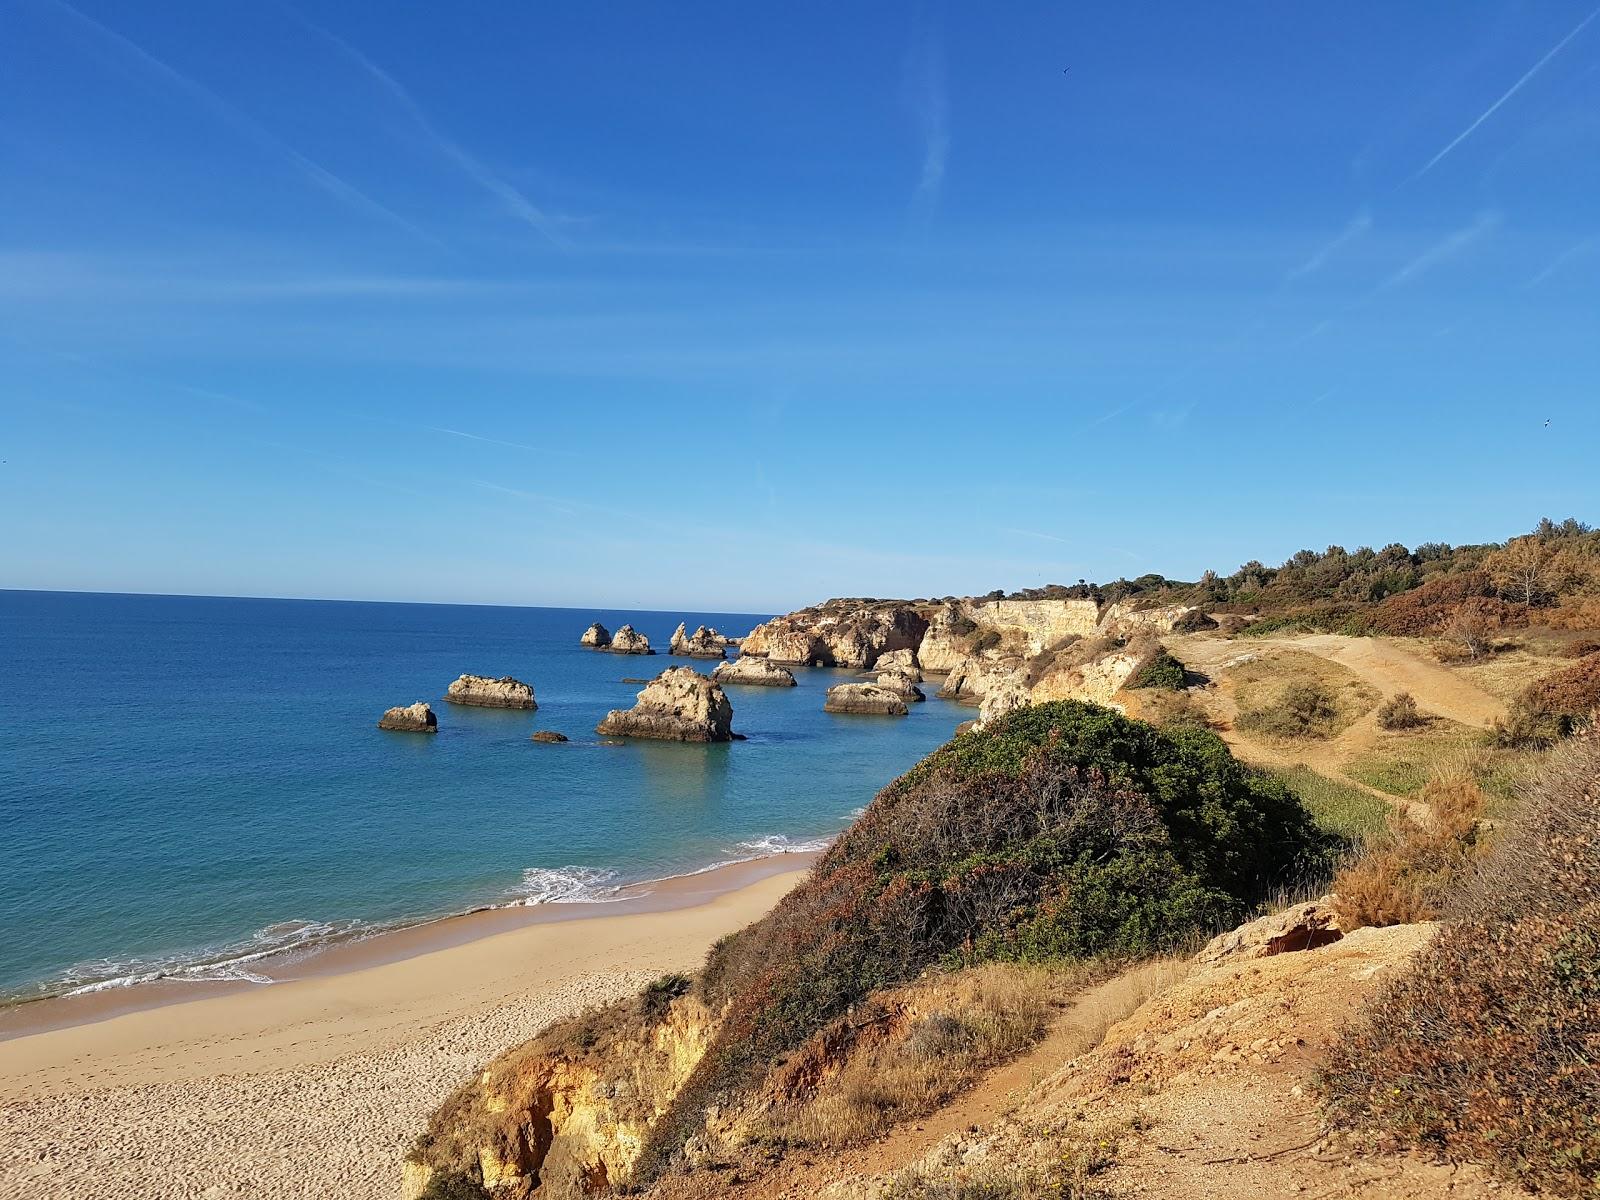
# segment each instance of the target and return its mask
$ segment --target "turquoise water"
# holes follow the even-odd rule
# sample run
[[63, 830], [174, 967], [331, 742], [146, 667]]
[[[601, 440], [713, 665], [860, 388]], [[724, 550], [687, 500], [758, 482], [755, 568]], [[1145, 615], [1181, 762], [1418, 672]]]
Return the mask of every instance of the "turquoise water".
[[[254, 955], [489, 904], [552, 902], [605, 896], [612, 887], [778, 850], [813, 846], [837, 832], [879, 787], [941, 742], [972, 712], [931, 699], [903, 719], [834, 716], [821, 712], [824, 688], [851, 673], [801, 670], [796, 689], [730, 688], [735, 728], [749, 739], [729, 745], [602, 744], [592, 729], [608, 709], [631, 705], [638, 686], [620, 682], [694, 660], [597, 654], [577, 645], [588, 622], [632, 623], [662, 648], [680, 619], [741, 635], [763, 617], [753, 614], [670, 613], [0, 591], [0, 996], [12, 999], [159, 976], [249, 979]], [[443, 705], [444, 687], [461, 672], [515, 676], [534, 685], [540, 709], [532, 714]], [[380, 732], [374, 724], [386, 707], [423, 698], [435, 705], [441, 731], [433, 737]], [[536, 727], [566, 732], [569, 745], [531, 744]]]

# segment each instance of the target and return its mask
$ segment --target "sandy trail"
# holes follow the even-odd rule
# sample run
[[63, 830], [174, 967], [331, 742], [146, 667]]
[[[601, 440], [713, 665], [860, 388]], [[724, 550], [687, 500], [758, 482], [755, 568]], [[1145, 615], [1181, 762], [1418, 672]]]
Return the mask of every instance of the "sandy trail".
[[1238, 731], [1233, 724], [1237, 711], [1229, 678], [1230, 669], [1246, 661], [1292, 650], [1312, 654], [1342, 666], [1387, 697], [1409, 691], [1424, 711], [1473, 728], [1485, 728], [1506, 714], [1503, 703], [1467, 679], [1399, 642], [1326, 633], [1249, 642], [1199, 635], [1168, 639], [1172, 650], [1187, 665], [1210, 676], [1218, 685], [1210, 704], [1225, 726], [1220, 735], [1243, 760], [1283, 770], [1303, 766], [1375, 797], [1424, 823], [1432, 818], [1425, 804], [1386, 793], [1344, 773], [1344, 767], [1372, 748], [1382, 736], [1375, 711], [1367, 713], [1337, 735], [1323, 742], [1308, 741], [1292, 747], [1276, 746]]
[[1202, 635], [1172, 639], [1175, 651], [1184, 662], [1208, 674], [1218, 674], [1247, 655], [1265, 656], [1283, 650], [1301, 650], [1343, 666], [1387, 696], [1409, 691], [1425, 711], [1474, 728], [1485, 728], [1505, 715], [1503, 703], [1464, 677], [1402, 643], [1384, 638], [1362, 638], [1333, 634], [1309, 634], [1295, 637], [1264, 639], [1258, 642], [1219, 639]]
[[664, 972], [695, 967], [713, 941], [759, 917], [799, 880], [801, 871], [771, 876], [692, 908], [534, 925], [343, 974], [291, 981], [0, 1042], [0, 1199], [68, 1200], [122, 1196], [151, 1200], [301, 1197], [390, 1200], [398, 1194], [401, 1156], [432, 1110], [452, 1087], [500, 1050], [525, 1040], [554, 1019], [632, 992]]

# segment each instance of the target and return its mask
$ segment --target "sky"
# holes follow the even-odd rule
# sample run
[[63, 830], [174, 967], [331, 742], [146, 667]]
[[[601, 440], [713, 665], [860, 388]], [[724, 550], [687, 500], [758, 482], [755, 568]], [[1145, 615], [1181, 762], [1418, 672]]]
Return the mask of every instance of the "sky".
[[1063, 4], [382, 4], [0, 0], [0, 587], [771, 612], [837, 595], [928, 596], [1161, 572], [1181, 579], [1322, 546], [1504, 539], [1547, 516], [1600, 518], [1600, 12], [1587, 3]]

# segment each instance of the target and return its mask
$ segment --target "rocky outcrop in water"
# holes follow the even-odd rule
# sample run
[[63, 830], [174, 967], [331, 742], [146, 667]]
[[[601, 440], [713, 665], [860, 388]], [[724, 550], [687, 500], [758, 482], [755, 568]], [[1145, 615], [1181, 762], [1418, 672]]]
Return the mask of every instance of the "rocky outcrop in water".
[[581, 638], [581, 645], [591, 648], [608, 648], [612, 641], [612, 634], [601, 624], [595, 621], [584, 633]]
[[646, 655], [654, 653], [647, 636], [637, 631], [629, 624], [625, 624], [614, 633], [607, 649], [614, 653], [623, 654]]
[[907, 716], [909, 711], [905, 699], [896, 691], [876, 684], [858, 683], [848, 683], [838, 685], [828, 690], [824, 706], [824, 711], [840, 714], [882, 715]]
[[726, 639], [714, 629], [701, 625], [691, 634], [686, 633], [686, 623], [680, 623], [670, 640], [669, 653], [675, 656], [721, 659], [725, 658]]
[[786, 664], [864, 669], [875, 666], [882, 655], [898, 650], [915, 650], [927, 629], [927, 620], [917, 606], [902, 602], [831, 601], [825, 604], [777, 618], [756, 627], [741, 643], [741, 652]]
[[540, 730], [533, 733], [530, 738], [531, 741], [542, 743], [566, 743], [569, 739], [562, 733], [551, 730]]
[[910, 649], [900, 649], [880, 655], [872, 669], [880, 673], [892, 671], [907, 677], [914, 683], [922, 683], [923, 674], [916, 660], [915, 652]]
[[525, 710], [533, 710], [537, 707], [532, 686], [508, 676], [497, 679], [464, 673], [448, 686], [445, 701], [459, 705]]
[[611, 710], [596, 729], [601, 735], [651, 738], [687, 742], [723, 742], [735, 739], [731, 727], [732, 707], [722, 689], [716, 682], [688, 667], [674, 667], [665, 671], [638, 693], [637, 702], [632, 710]]
[[787, 687], [796, 686], [796, 679], [792, 672], [765, 659], [742, 655], [735, 660], [718, 665], [712, 672], [711, 679], [719, 684], [732, 685]]
[[897, 670], [880, 672], [876, 679], [876, 686], [895, 692], [907, 703], [920, 702], [927, 698], [911, 677]]
[[427, 703], [419, 701], [409, 706], [397, 706], [386, 710], [378, 723], [378, 729], [405, 732], [437, 733], [437, 718]]

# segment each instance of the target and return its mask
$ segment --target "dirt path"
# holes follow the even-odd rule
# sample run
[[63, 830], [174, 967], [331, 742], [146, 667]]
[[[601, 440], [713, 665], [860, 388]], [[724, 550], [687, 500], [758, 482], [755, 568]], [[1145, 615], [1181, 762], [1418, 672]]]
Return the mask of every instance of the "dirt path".
[[1295, 637], [1264, 639], [1258, 642], [1231, 640], [1199, 635], [1171, 639], [1174, 652], [1187, 664], [1214, 677], [1252, 656], [1265, 657], [1283, 650], [1299, 650], [1341, 665], [1389, 697], [1399, 692], [1410, 692], [1425, 711], [1474, 728], [1484, 728], [1505, 715], [1504, 703], [1465, 678], [1400, 641], [1329, 634], [1309, 634]]
[[1429, 813], [1425, 805], [1381, 791], [1344, 773], [1346, 766], [1374, 747], [1381, 735], [1375, 712], [1368, 712], [1333, 738], [1283, 747], [1244, 734], [1233, 725], [1237, 712], [1230, 676], [1233, 667], [1293, 650], [1311, 654], [1341, 666], [1386, 696], [1409, 691], [1423, 710], [1471, 728], [1485, 728], [1505, 715], [1503, 703], [1463, 677], [1399, 641], [1330, 634], [1313, 634], [1252, 642], [1197, 635], [1169, 639], [1170, 648], [1186, 665], [1209, 676], [1217, 687], [1208, 691], [1207, 704], [1221, 726], [1220, 734], [1242, 760], [1282, 770], [1302, 766], [1389, 803], [1415, 820], [1428, 821]]

